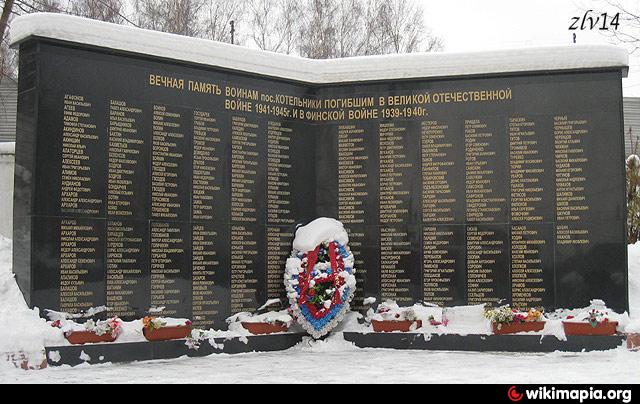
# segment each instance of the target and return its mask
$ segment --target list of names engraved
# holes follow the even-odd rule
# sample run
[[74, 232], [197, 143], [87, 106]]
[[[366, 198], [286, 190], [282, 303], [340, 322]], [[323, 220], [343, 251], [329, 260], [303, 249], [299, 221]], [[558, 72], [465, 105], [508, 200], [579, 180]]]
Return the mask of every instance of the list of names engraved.
[[[143, 117], [143, 109], [131, 106], [127, 102], [119, 100], [110, 100], [109, 123], [108, 181], [107, 212], [110, 217], [129, 218], [135, 214], [133, 204], [135, 199], [141, 191], [136, 185], [136, 167], [142, 164], [143, 150], [145, 146], [144, 136], [138, 129], [139, 122]], [[146, 194], [138, 197], [147, 198]]]
[[204, 111], [194, 111], [193, 116], [193, 158], [192, 213], [194, 221], [209, 221], [217, 218], [214, 211], [216, 203], [220, 203], [218, 195], [221, 189], [218, 176], [222, 174], [220, 152], [219, 148], [222, 140], [216, 117], [212, 113]]
[[542, 222], [546, 219], [541, 207], [546, 190], [542, 186], [546, 172], [541, 153], [535, 122], [522, 117], [509, 119], [510, 162], [511, 186], [511, 221], [516, 222]]
[[203, 327], [210, 326], [220, 313], [221, 297], [216, 295], [215, 291], [222, 286], [218, 284], [217, 279], [220, 279], [220, 273], [228, 269], [221, 267], [219, 244], [220, 232], [217, 227], [205, 224], [194, 223], [192, 229], [192, 274], [191, 278], [192, 294], [192, 313], [194, 326], [199, 327]]
[[[133, 301], [136, 292], [140, 291], [140, 283], [142, 282], [145, 262], [141, 262], [141, 255], [146, 247], [145, 240], [132, 224], [119, 221], [112, 221], [107, 224], [107, 260], [106, 285], [107, 293], [106, 300], [110, 316], [132, 317], [137, 314]], [[148, 230], [146, 224], [142, 231]]]
[[60, 260], [59, 264], [60, 272], [60, 310], [67, 313], [78, 313], [96, 306], [96, 304], [100, 304], [101, 299], [92, 288], [91, 281], [95, 276], [92, 272], [99, 270], [96, 266], [100, 251], [100, 245], [103, 241], [98, 235], [96, 226], [75, 220], [63, 219], [60, 226]]
[[380, 201], [379, 219], [381, 224], [393, 224], [406, 223], [410, 217], [409, 202], [411, 193], [402, 180], [408, 178], [403, 174], [414, 169], [415, 163], [407, 158], [404, 139], [407, 134], [407, 128], [399, 126], [393, 123], [382, 123], [379, 128], [380, 160], [380, 191], [379, 195]]
[[408, 232], [399, 229], [394, 227], [382, 227], [380, 241], [381, 259], [381, 295], [383, 300], [390, 299], [395, 300], [401, 304], [412, 302], [411, 289], [412, 281], [409, 275], [410, 267], [410, 263], [407, 262], [407, 258], [411, 255], [411, 245]]
[[179, 312], [182, 294], [178, 284], [183, 268], [186, 242], [185, 237], [187, 237], [180, 225], [176, 223], [165, 223], [151, 222], [151, 307], [158, 310], [163, 308], [162, 312], [163, 316], [175, 316]]
[[444, 227], [427, 226], [423, 228], [423, 277], [424, 281], [423, 290], [424, 301], [427, 302], [444, 306], [450, 305], [455, 299], [453, 286], [456, 269], [464, 264], [460, 262], [451, 254], [451, 249], [455, 247], [455, 235], [453, 229]]
[[457, 152], [451, 140], [451, 130], [449, 126], [438, 121], [424, 121], [422, 125], [422, 175], [423, 197], [423, 223], [452, 223], [456, 221], [454, 206], [458, 202], [454, 194], [455, 180], [451, 175], [456, 165], [455, 156]]
[[232, 222], [231, 231], [231, 311], [234, 313], [246, 311], [252, 312], [257, 308], [256, 295], [258, 288], [258, 278], [259, 270], [257, 260], [259, 254], [258, 245], [258, 239], [260, 235], [255, 224], [259, 222], [256, 196], [258, 191], [259, 161], [260, 157], [258, 145], [259, 133], [259, 124], [245, 117], [233, 116], [231, 140], [232, 148], [231, 162], [232, 166], [231, 181], [231, 218]]
[[94, 119], [94, 107], [84, 96], [65, 94], [64, 101], [62, 145], [62, 157], [60, 199], [61, 212], [88, 215], [98, 215], [103, 205], [103, 200], [95, 197], [95, 189], [99, 181], [98, 174], [92, 165], [99, 159], [90, 150], [98, 143], [99, 137]]
[[555, 116], [554, 121], [555, 155], [556, 185], [557, 237], [557, 245], [582, 245], [590, 243], [590, 236], [589, 229], [581, 224], [588, 221], [590, 208], [586, 195], [586, 190], [588, 179], [586, 175], [589, 161], [585, 148], [586, 140], [590, 133], [588, 120], [563, 116]]
[[259, 163], [258, 140], [258, 133], [259, 125], [244, 117], [234, 116], [232, 119], [232, 149], [231, 162], [232, 166], [231, 183], [231, 220], [235, 222], [244, 223], [258, 223], [257, 203], [256, 199], [258, 170]]
[[494, 301], [498, 299], [502, 299], [506, 296], [499, 296], [495, 286], [507, 280], [499, 278], [499, 259], [504, 253], [505, 241], [500, 239], [496, 229], [474, 226], [467, 226], [467, 295], [468, 303], [472, 305], [477, 304], [482, 304]]
[[506, 198], [498, 195], [497, 191], [499, 184], [495, 174], [503, 168], [497, 163], [499, 156], [495, 149], [495, 141], [494, 134], [486, 122], [478, 120], [465, 120], [466, 192], [466, 216], [468, 222], [486, 223], [499, 221], [499, 216], [506, 205]]
[[269, 299], [281, 299], [286, 297], [286, 292], [283, 286], [283, 264], [291, 254], [291, 245], [294, 238], [294, 233], [281, 227], [267, 227], [267, 294]]
[[259, 237], [256, 231], [247, 226], [236, 225], [232, 225], [231, 232], [231, 309], [232, 313], [246, 312], [252, 312], [256, 310], [259, 303], [256, 300], [256, 295], [259, 286], [257, 277], [259, 269], [256, 261], [259, 253], [257, 237]]
[[512, 226], [511, 237], [511, 270], [512, 292], [512, 305], [523, 310], [533, 307], [544, 307], [544, 296], [547, 291], [544, 282], [544, 269], [542, 256], [543, 250], [548, 244], [545, 238], [536, 227], [524, 225]]
[[338, 219], [345, 224], [363, 224], [368, 221], [364, 205], [366, 200], [369, 196], [368, 187], [368, 176], [365, 164], [369, 159], [364, 143], [367, 136], [365, 130], [354, 125], [340, 125], [338, 129], [338, 188], [341, 193], [338, 203]]
[[267, 125], [267, 219], [269, 226], [267, 230], [267, 295], [268, 299], [285, 298], [286, 294], [282, 286], [282, 264], [289, 256], [294, 235], [290, 227], [296, 221], [292, 208], [293, 190], [291, 184], [291, 180], [296, 173], [292, 171], [293, 167], [291, 161], [293, 129], [280, 122], [270, 120]]
[[345, 228], [349, 236], [349, 245], [352, 252], [358, 252], [354, 254], [355, 261], [353, 266], [357, 269], [356, 276], [356, 292], [351, 306], [353, 310], [365, 310], [364, 301], [368, 296], [366, 296], [367, 280], [371, 281], [369, 267], [368, 263], [364, 258], [364, 252], [366, 236], [365, 232], [359, 228], [358, 229], [346, 226]]
[[168, 220], [175, 220], [179, 218], [182, 205], [181, 201], [182, 197], [179, 193], [179, 183], [186, 180], [180, 177], [180, 165], [185, 157], [184, 152], [180, 146], [185, 138], [182, 125], [182, 116], [179, 112], [173, 111], [170, 107], [162, 105], [153, 105], [152, 159], [152, 181], [151, 212], [153, 218]]
[[279, 122], [269, 121], [267, 129], [267, 217], [269, 224], [276, 225], [288, 225], [295, 224], [295, 220], [291, 207], [292, 192], [290, 180], [291, 176], [296, 174], [292, 172], [291, 155], [291, 149], [293, 130], [285, 126]]

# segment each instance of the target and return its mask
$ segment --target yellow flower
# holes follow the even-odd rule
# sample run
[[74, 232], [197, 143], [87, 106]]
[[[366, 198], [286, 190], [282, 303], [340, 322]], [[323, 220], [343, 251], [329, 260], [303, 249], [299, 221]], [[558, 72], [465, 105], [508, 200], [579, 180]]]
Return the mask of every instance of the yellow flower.
[[148, 316], [143, 318], [143, 326], [146, 328], [152, 328], [152, 324], [155, 319], [154, 317]]
[[540, 311], [536, 309], [530, 309], [527, 316], [527, 321], [534, 322], [541, 320], [543, 313]]

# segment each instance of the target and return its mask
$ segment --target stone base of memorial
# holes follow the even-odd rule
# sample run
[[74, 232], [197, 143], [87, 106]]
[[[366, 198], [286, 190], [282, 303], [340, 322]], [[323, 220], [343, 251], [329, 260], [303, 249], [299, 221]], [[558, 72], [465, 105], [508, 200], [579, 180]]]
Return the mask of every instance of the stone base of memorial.
[[618, 322], [601, 322], [594, 326], [590, 323], [568, 322], [563, 322], [564, 329], [566, 336], [612, 336], [617, 334]]
[[98, 343], [111, 343], [116, 341], [116, 337], [111, 334], [98, 335], [94, 332], [90, 331], [79, 331], [75, 332], [69, 332], [64, 335], [67, 341], [73, 345], [97, 344]]
[[546, 322], [516, 322], [512, 323], [493, 323], [492, 327], [494, 335], [506, 335], [523, 333], [536, 332], [542, 332], [545, 327]]
[[623, 344], [625, 339], [624, 335], [598, 336], [568, 336], [566, 340], [561, 340], [554, 336], [543, 336], [535, 334], [511, 335], [482, 335], [426, 334], [417, 332], [407, 333], [398, 332], [386, 333], [367, 333], [345, 332], [344, 337], [346, 341], [353, 343], [359, 348], [368, 349], [384, 349], [407, 350], [466, 352], [500, 352], [523, 353], [582, 352], [590, 352], [614, 350], [619, 348]]
[[266, 335], [282, 333], [288, 332], [289, 328], [287, 325], [279, 322], [273, 323], [258, 323], [242, 322], [242, 327], [250, 333], [254, 335]]
[[630, 351], [639, 352], [640, 352], [640, 334], [628, 334], [627, 337], [627, 346]]
[[371, 322], [373, 328], [375, 332], [381, 333], [400, 332], [408, 332], [422, 328], [423, 324], [421, 320], [415, 321], [375, 321], [375, 320]]
[[159, 329], [143, 328], [143, 332], [144, 336], [148, 341], [153, 342], [179, 340], [188, 338], [191, 334], [192, 330], [192, 326], [176, 326], [174, 327], [163, 327]]
[[46, 347], [47, 364], [52, 367], [67, 366], [76, 366], [84, 364], [126, 363], [159, 360], [166, 360], [187, 357], [196, 358], [219, 354], [235, 355], [256, 352], [274, 352], [287, 350], [302, 342], [305, 334], [288, 333], [284, 334], [229, 338], [225, 337], [203, 340], [198, 349], [191, 348], [184, 339], [166, 341], [105, 344], [94, 344], [79, 346], [72, 345], [68, 346]]

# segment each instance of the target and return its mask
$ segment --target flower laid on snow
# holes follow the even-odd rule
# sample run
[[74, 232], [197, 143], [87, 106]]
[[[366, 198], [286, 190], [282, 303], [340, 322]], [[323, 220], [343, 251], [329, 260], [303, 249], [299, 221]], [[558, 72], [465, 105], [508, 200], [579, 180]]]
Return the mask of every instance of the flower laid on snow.
[[589, 312], [589, 315], [585, 318], [582, 320], [587, 322], [592, 325], [591, 326], [595, 328], [601, 323], [606, 323], [610, 321], [608, 317], [609, 313], [607, 312], [603, 312], [599, 310], [594, 309]]
[[116, 317], [106, 320], [100, 320], [96, 321], [92, 319], [87, 320], [84, 324], [78, 324], [71, 320], [56, 320], [51, 323], [52, 327], [61, 329], [64, 333], [67, 336], [73, 333], [84, 331], [96, 334], [98, 336], [108, 335], [116, 339], [122, 332], [123, 326], [122, 320]]
[[372, 324], [378, 322], [393, 322], [397, 323], [412, 322], [419, 328], [427, 324], [434, 327], [447, 326], [448, 322], [443, 317], [443, 313], [442, 308], [436, 306], [426, 305], [421, 303], [408, 307], [401, 307], [394, 301], [388, 300], [378, 305], [376, 309], [369, 309], [366, 316], [365, 321]]
[[414, 307], [409, 307], [403, 308], [399, 307], [397, 303], [393, 301], [386, 301], [379, 305], [375, 312], [369, 313], [368, 320], [371, 321], [418, 321], [419, 319], [415, 311]]
[[498, 325], [498, 329], [503, 325], [507, 324], [531, 322], [540, 322], [545, 320], [543, 311], [535, 309], [531, 309], [527, 312], [521, 312], [512, 308], [508, 305], [497, 308], [488, 308], [485, 312], [485, 317]]
[[530, 309], [527, 315], [527, 321], [543, 321], [544, 319], [544, 312], [540, 310], [534, 309]]
[[148, 316], [143, 319], [143, 327], [152, 330], [158, 330], [166, 326], [166, 322], [164, 322], [156, 317]]
[[431, 316], [430, 315], [429, 320], [430, 325], [435, 327], [442, 326], [442, 325], [446, 327], [448, 325], [448, 321], [445, 320], [441, 321], [437, 321], [435, 318], [435, 316]]
[[92, 320], [90, 320], [85, 323], [85, 327], [86, 331], [93, 332], [98, 336], [109, 335], [113, 337], [117, 337], [121, 333], [122, 329], [122, 321], [118, 318], [114, 317], [114, 318], [104, 321], [99, 321], [95, 322]]
[[122, 321], [118, 318], [113, 317], [111, 320], [107, 321], [107, 325], [111, 328], [110, 334], [114, 336], [118, 336], [122, 331]]
[[192, 330], [191, 334], [187, 339], [185, 343], [185, 344], [190, 350], [194, 350], [196, 351], [200, 349], [202, 341], [205, 339], [206, 334], [204, 330], [198, 330], [200, 329], [196, 330]]
[[191, 327], [193, 323], [189, 320], [173, 319], [163, 318], [159, 318], [151, 316], [148, 316], [143, 319], [143, 327], [152, 331], [161, 329], [167, 327]]

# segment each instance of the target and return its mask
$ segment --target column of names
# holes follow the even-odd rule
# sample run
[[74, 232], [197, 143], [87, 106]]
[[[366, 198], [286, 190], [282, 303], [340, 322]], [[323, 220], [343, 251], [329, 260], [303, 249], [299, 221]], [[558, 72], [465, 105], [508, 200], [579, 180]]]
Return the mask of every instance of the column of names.
[[191, 289], [193, 322], [196, 327], [210, 327], [221, 314], [222, 297], [216, 293], [223, 285], [219, 284], [223, 272], [229, 269], [222, 267], [220, 254], [225, 252], [220, 250], [221, 224], [225, 222], [216, 209], [217, 205], [222, 205], [222, 191], [220, 177], [223, 173], [223, 162], [220, 156], [224, 153], [222, 146], [222, 135], [217, 117], [211, 111], [195, 110], [193, 114], [193, 176], [192, 199], [192, 216], [193, 222], [191, 231], [192, 243], [192, 262]]
[[589, 221], [589, 205], [586, 195], [587, 178], [586, 173], [589, 162], [585, 149], [586, 139], [589, 135], [589, 122], [585, 119], [574, 118], [566, 116], [555, 116], [554, 121], [556, 188], [557, 237], [557, 245], [584, 245], [590, 243], [590, 231], [584, 224]]
[[257, 260], [259, 252], [258, 247], [258, 239], [260, 235], [257, 228], [258, 216], [256, 196], [257, 190], [259, 158], [258, 143], [258, 134], [259, 124], [251, 121], [247, 118], [233, 115], [231, 143], [232, 144], [231, 205], [231, 312], [236, 313], [246, 311], [253, 312], [260, 303], [256, 301], [259, 285], [258, 279], [260, 269]]
[[500, 215], [507, 202], [506, 198], [498, 194], [497, 190], [500, 185], [497, 177], [498, 171], [504, 168], [498, 164], [499, 156], [494, 145], [494, 134], [485, 121], [477, 120], [465, 120], [466, 192], [466, 216], [468, 222], [477, 223], [483, 223], [500, 222]]
[[66, 214], [98, 215], [101, 211], [103, 204], [103, 200], [96, 197], [96, 188], [99, 183], [98, 174], [95, 169], [94, 163], [97, 158], [89, 151], [98, 143], [99, 138], [95, 121], [93, 104], [87, 100], [84, 96], [67, 94], [64, 99], [62, 146], [61, 188], [60, 201], [61, 213]]
[[[139, 310], [146, 310], [148, 307], [139, 307], [133, 302], [140, 297], [135, 295], [141, 288], [141, 284], [147, 263], [140, 260], [146, 247], [145, 238], [140, 234], [133, 223], [127, 223], [120, 221], [109, 221], [107, 227], [107, 277], [106, 284], [107, 294], [106, 299], [109, 315], [123, 317], [133, 317], [140, 314]], [[144, 226], [142, 230], [146, 231], [148, 227]]]
[[294, 235], [292, 229], [296, 221], [292, 208], [292, 199], [298, 195], [293, 195], [293, 189], [291, 185], [291, 179], [294, 174], [291, 158], [294, 130], [281, 122], [269, 121], [267, 125], [267, 220], [268, 224], [267, 231], [267, 295], [268, 299], [285, 298], [286, 294], [282, 285], [282, 266], [289, 255]]
[[68, 313], [77, 313], [98, 306], [103, 303], [103, 298], [97, 294], [91, 283], [92, 279], [99, 278], [95, 272], [100, 271], [98, 259], [103, 251], [100, 247], [104, 241], [100, 238], [97, 226], [84, 221], [69, 219], [62, 219], [60, 226], [60, 260], [59, 264], [60, 272], [60, 311]]

